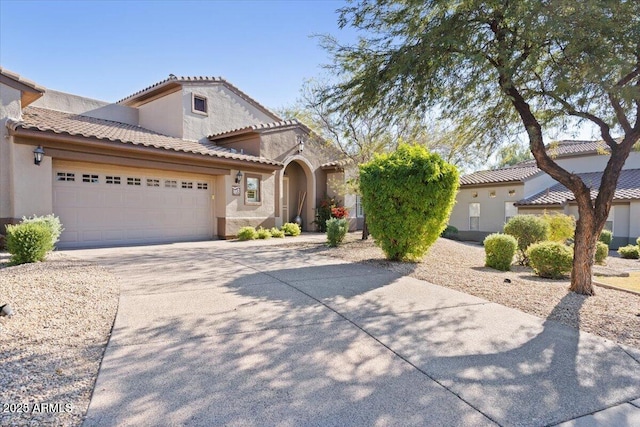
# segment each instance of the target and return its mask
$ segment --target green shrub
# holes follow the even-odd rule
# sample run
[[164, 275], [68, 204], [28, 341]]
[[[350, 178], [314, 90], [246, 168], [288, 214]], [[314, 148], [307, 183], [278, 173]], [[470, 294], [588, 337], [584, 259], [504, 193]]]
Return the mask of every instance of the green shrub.
[[530, 261], [530, 265], [538, 276], [546, 278], [562, 278], [564, 274], [570, 272], [572, 268], [573, 252], [571, 248], [559, 242], [546, 241], [532, 244], [527, 251], [527, 255]]
[[285, 223], [281, 228], [285, 235], [290, 236], [297, 236], [301, 234], [301, 230], [299, 225], [295, 223]]
[[343, 242], [346, 236], [349, 226], [347, 219], [330, 218], [326, 223], [327, 242], [330, 247], [336, 247]]
[[268, 239], [272, 237], [270, 230], [260, 227], [257, 231], [257, 238], [260, 239]]
[[514, 236], [518, 243], [518, 262], [522, 265], [529, 265], [527, 253], [527, 248], [535, 243], [548, 240], [549, 226], [547, 222], [541, 217], [533, 215], [516, 215], [507, 222], [504, 227], [504, 233]]
[[400, 144], [395, 153], [376, 155], [372, 161], [360, 166], [360, 187], [363, 207], [367, 215], [366, 220], [369, 231], [388, 259], [395, 260], [416, 260], [421, 258], [436, 240], [445, 227], [454, 203], [459, 181], [457, 168], [444, 161], [436, 154], [419, 145]]
[[549, 231], [548, 240], [555, 241], [563, 243], [574, 237], [576, 225], [576, 221], [574, 217], [566, 214], [556, 213], [549, 214], [545, 212], [542, 218], [548, 225]]
[[457, 239], [458, 231], [456, 227], [451, 225], [447, 225], [445, 229], [442, 232], [440, 236], [445, 238], [452, 239]]
[[640, 238], [639, 236], [636, 240], [637, 247], [638, 246], [640, 246]]
[[620, 247], [617, 252], [619, 253], [622, 258], [629, 259], [639, 259], [640, 257], [640, 247], [635, 245], [626, 245], [628, 246]]
[[512, 236], [498, 233], [494, 233], [486, 237], [484, 241], [484, 247], [486, 256], [485, 263], [486, 266], [503, 271], [509, 271], [517, 248], [517, 240]]
[[329, 196], [325, 194], [321, 200], [319, 206], [316, 211], [316, 217], [314, 222], [318, 228], [318, 231], [322, 232], [326, 232], [326, 221], [332, 217], [332, 209], [339, 205], [340, 202], [336, 199]]
[[271, 236], [275, 238], [284, 238], [285, 236], [285, 235], [284, 231], [277, 229], [279, 228], [274, 227], [270, 229]]
[[607, 230], [602, 230], [599, 237], [599, 241], [604, 243], [609, 246], [611, 245], [613, 235], [611, 231]]
[[603, 242], [600, 241], [596, 242], [595, 262], [598, 264], [603, 264], [605, 261], [608, 255], [609, 251], [609, 246]]
[[47, 253], [53, 249], [51, 230], [47, 225], [41, 222], [32, 222], [6, 226], [7, 232], [6, 239], [7, 249], [11, 255], [10, 260], [10, 264], [14, 265], [34, 262], [43, 260]]
[[55, 247], [55, 245], [59, 240], [59, 238], [64, 229], [58, 217], [52, 214], [44, 216], [40, 216], [34, 215], [31, 217], [23, 217], [21, 223], [41, 223], [48, 227], [51, 233], [52, 237], [52, 247]]
[[240, 228], [238, 232], [238, 239], [242, 241], [251, 240], [258, 238], [258, 233], [254, 227], [249, 226], [245, 226], [245, 227]]

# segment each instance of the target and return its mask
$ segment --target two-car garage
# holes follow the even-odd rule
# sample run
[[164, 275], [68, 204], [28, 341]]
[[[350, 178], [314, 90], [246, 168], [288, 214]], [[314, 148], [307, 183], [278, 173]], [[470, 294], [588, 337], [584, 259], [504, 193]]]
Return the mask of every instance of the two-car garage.
[[53, 211], [60, 219], [64, 227], [59, 246], [64, 247], [97, 246], [165, 242], [185, 240], [210, 239], [216, 235], [213, 202], [216, 176], [153, 169], [113, 166], [103, 164], [53, 160]]

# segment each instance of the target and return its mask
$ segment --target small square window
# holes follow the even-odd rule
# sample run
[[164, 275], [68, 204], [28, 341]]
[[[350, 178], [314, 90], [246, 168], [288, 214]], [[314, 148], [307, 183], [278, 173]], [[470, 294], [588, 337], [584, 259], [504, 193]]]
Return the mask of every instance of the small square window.
[[59, 181], [75, 181], [75, 174], [73, 173], [58, 172], [56, 176], [56, 180]]
[[165, 180], [165, 188], [177, 188], [177, 181], [173, 180]]
[[113, 184], [120, 185], [121, 183], [121, 177], [117, 176], [106, 176], [106, 184]]
[[181, 184], [181, 188], [185, 189], [189, 189], [193, 188], [193, 182], [188, 182], [182, 181]]
[[207, 190], [208, 188], [208, 183], [198, 182], [197, 184], [197, 188], [201, 190]]
[[147, 179], [146, 181], [146, 185], [149, 187], [158, 187], [160, 186], [159, 181], [160, 183], [159, 179]]
[[141, 178], [136, 178], [128, 177], [127, 180], [127, 185], [138, 186], [142, 185], [141, 184]]
[[98, 179], [98, 175], [87, 174], [83, 174], [82, 182], [87, 183], [98, 183], [99, 181]]
[[207, 108], [207, 98], [203, 96], [192, 94], [192, 111], [196, 113], [204, 114], [206, 115], [208, 111]]

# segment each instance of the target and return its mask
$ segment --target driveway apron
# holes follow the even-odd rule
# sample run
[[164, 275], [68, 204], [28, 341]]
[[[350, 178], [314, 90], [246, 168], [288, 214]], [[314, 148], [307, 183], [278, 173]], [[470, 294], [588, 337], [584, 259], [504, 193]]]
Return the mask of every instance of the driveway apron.
[[84, 426], [160, 425], [211, 426], [464, 426], [629, 425], [640, 425], [640, 351], [462, 293], [364, 264], [355, 264], [262, 242], [233, 242], [217, 241], [138, 247], [69, 251], [70, 256], [98, 262], [119, 276], [122, 285], [119, 308]]

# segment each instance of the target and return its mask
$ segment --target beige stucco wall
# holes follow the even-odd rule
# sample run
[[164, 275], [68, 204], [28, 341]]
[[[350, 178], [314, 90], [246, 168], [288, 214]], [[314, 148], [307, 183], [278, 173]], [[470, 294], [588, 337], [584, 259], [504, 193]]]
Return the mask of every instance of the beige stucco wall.
[[[210, 83], [205, 85], [194, 83], [184, 83], [181, 94], [182, 98], [183, 118], [183, 138], [205, 142], [208, 135], [261, 123], [270, 123], [278, 121], [271, 116], [242, 98], [221, 83]], [[192, 93], [202, 96], [207, 97], [208, 115], [204, 115], [192, 112]]]
[[[219, 182], [223, 181], [222, 188], [218, 187], [218, 196], [224, 194], [225, 206], [224, 212], [225, 222], [225, 236], [235, 236], [240, 228], [244, 226], [252, 226], [257, 227], [261, 226], [268, 228], [275, 226], [275, 219], [274, 215], [275, 205], [275, 173], [265, 173], [243, 170], [243, 178], [240, 184], [235, 184], [235, 178], [238, 170], [232, 170], [230, 175], [219, 178]], [[262, 180], [261, 183], [261, 202], [257, 205], [245, 203], [245, 179], [247, 174], [260, 176]], [[232, 186], [239, 185], [241, 189], [239, 197], [232, 194]]]
[[182, 139], [183, 131], [182, 91], [178, 91], [138, 107], [139, 113], [139, 120], [140, 126], [160, 133]]
[[640, 201], [632, 201], [629, 206], [629, 216], [630, 220], [629, 231], [629, 237], [636, 238], [640, 237]]
[[15, 219], [24, 216], [51, 214], [53, 212], [52, 203], [52, 163], [51, 158], [45, 155], [40, 165], [35, 165], [33, 151], [37, 147], [28, 145], [15, 144], [13, 148], [13, 186], [12, 199], [13, 211], [12, 215]]
[[[523, 194], [524, 186], [520, 183], [508, 185], [487, 187], [464, 188], [460, 189], [456, 198], [456, 203], [450, 217], [449, 224], [454, 226], [461, 231], [469, 231], [469, 203], [480, 203], [480, 218], [479, 231], [488, 232], [498, 232], [502, 230], [505, 220], [505, 202], [515, 202], [523, 198]], [[510, 190], [516, 191], [512, 196], [508, 195]], [[495, 197], [490, 197], [491, 192], [495, 191]], [[473, 196], [477, 193], [477, 197]]]
[[138, 126], [138, 111], [137, 109], [102, 101], [61, 92], [48, 89], [43, 96], [30, 105], [32, 106], [85, 115], [91, 117], [120, 122]]
[[[12, 139], [8, 135], [8, 131], [6, 127], [6, 122], [8, 118], [19, 119], [21, 116], [21, 91], [0, 83], [0, 218], [13, 218], [12, 199], [12, 184], [11, 173], [12, 169], [13, 147]], [[0, 233], [4, 234], [4, 228], [0, 226]]]
[[[606, 154], [594, 155], [554, 159], [558, 164], [569, 171], [578, 173], [603, 171], [610, 157], [610, 156]], [[623, 168], [626, 169], [636, 169], [640, 168], [640, 152], [633, 151], [635, 152], [631, 152]]]

